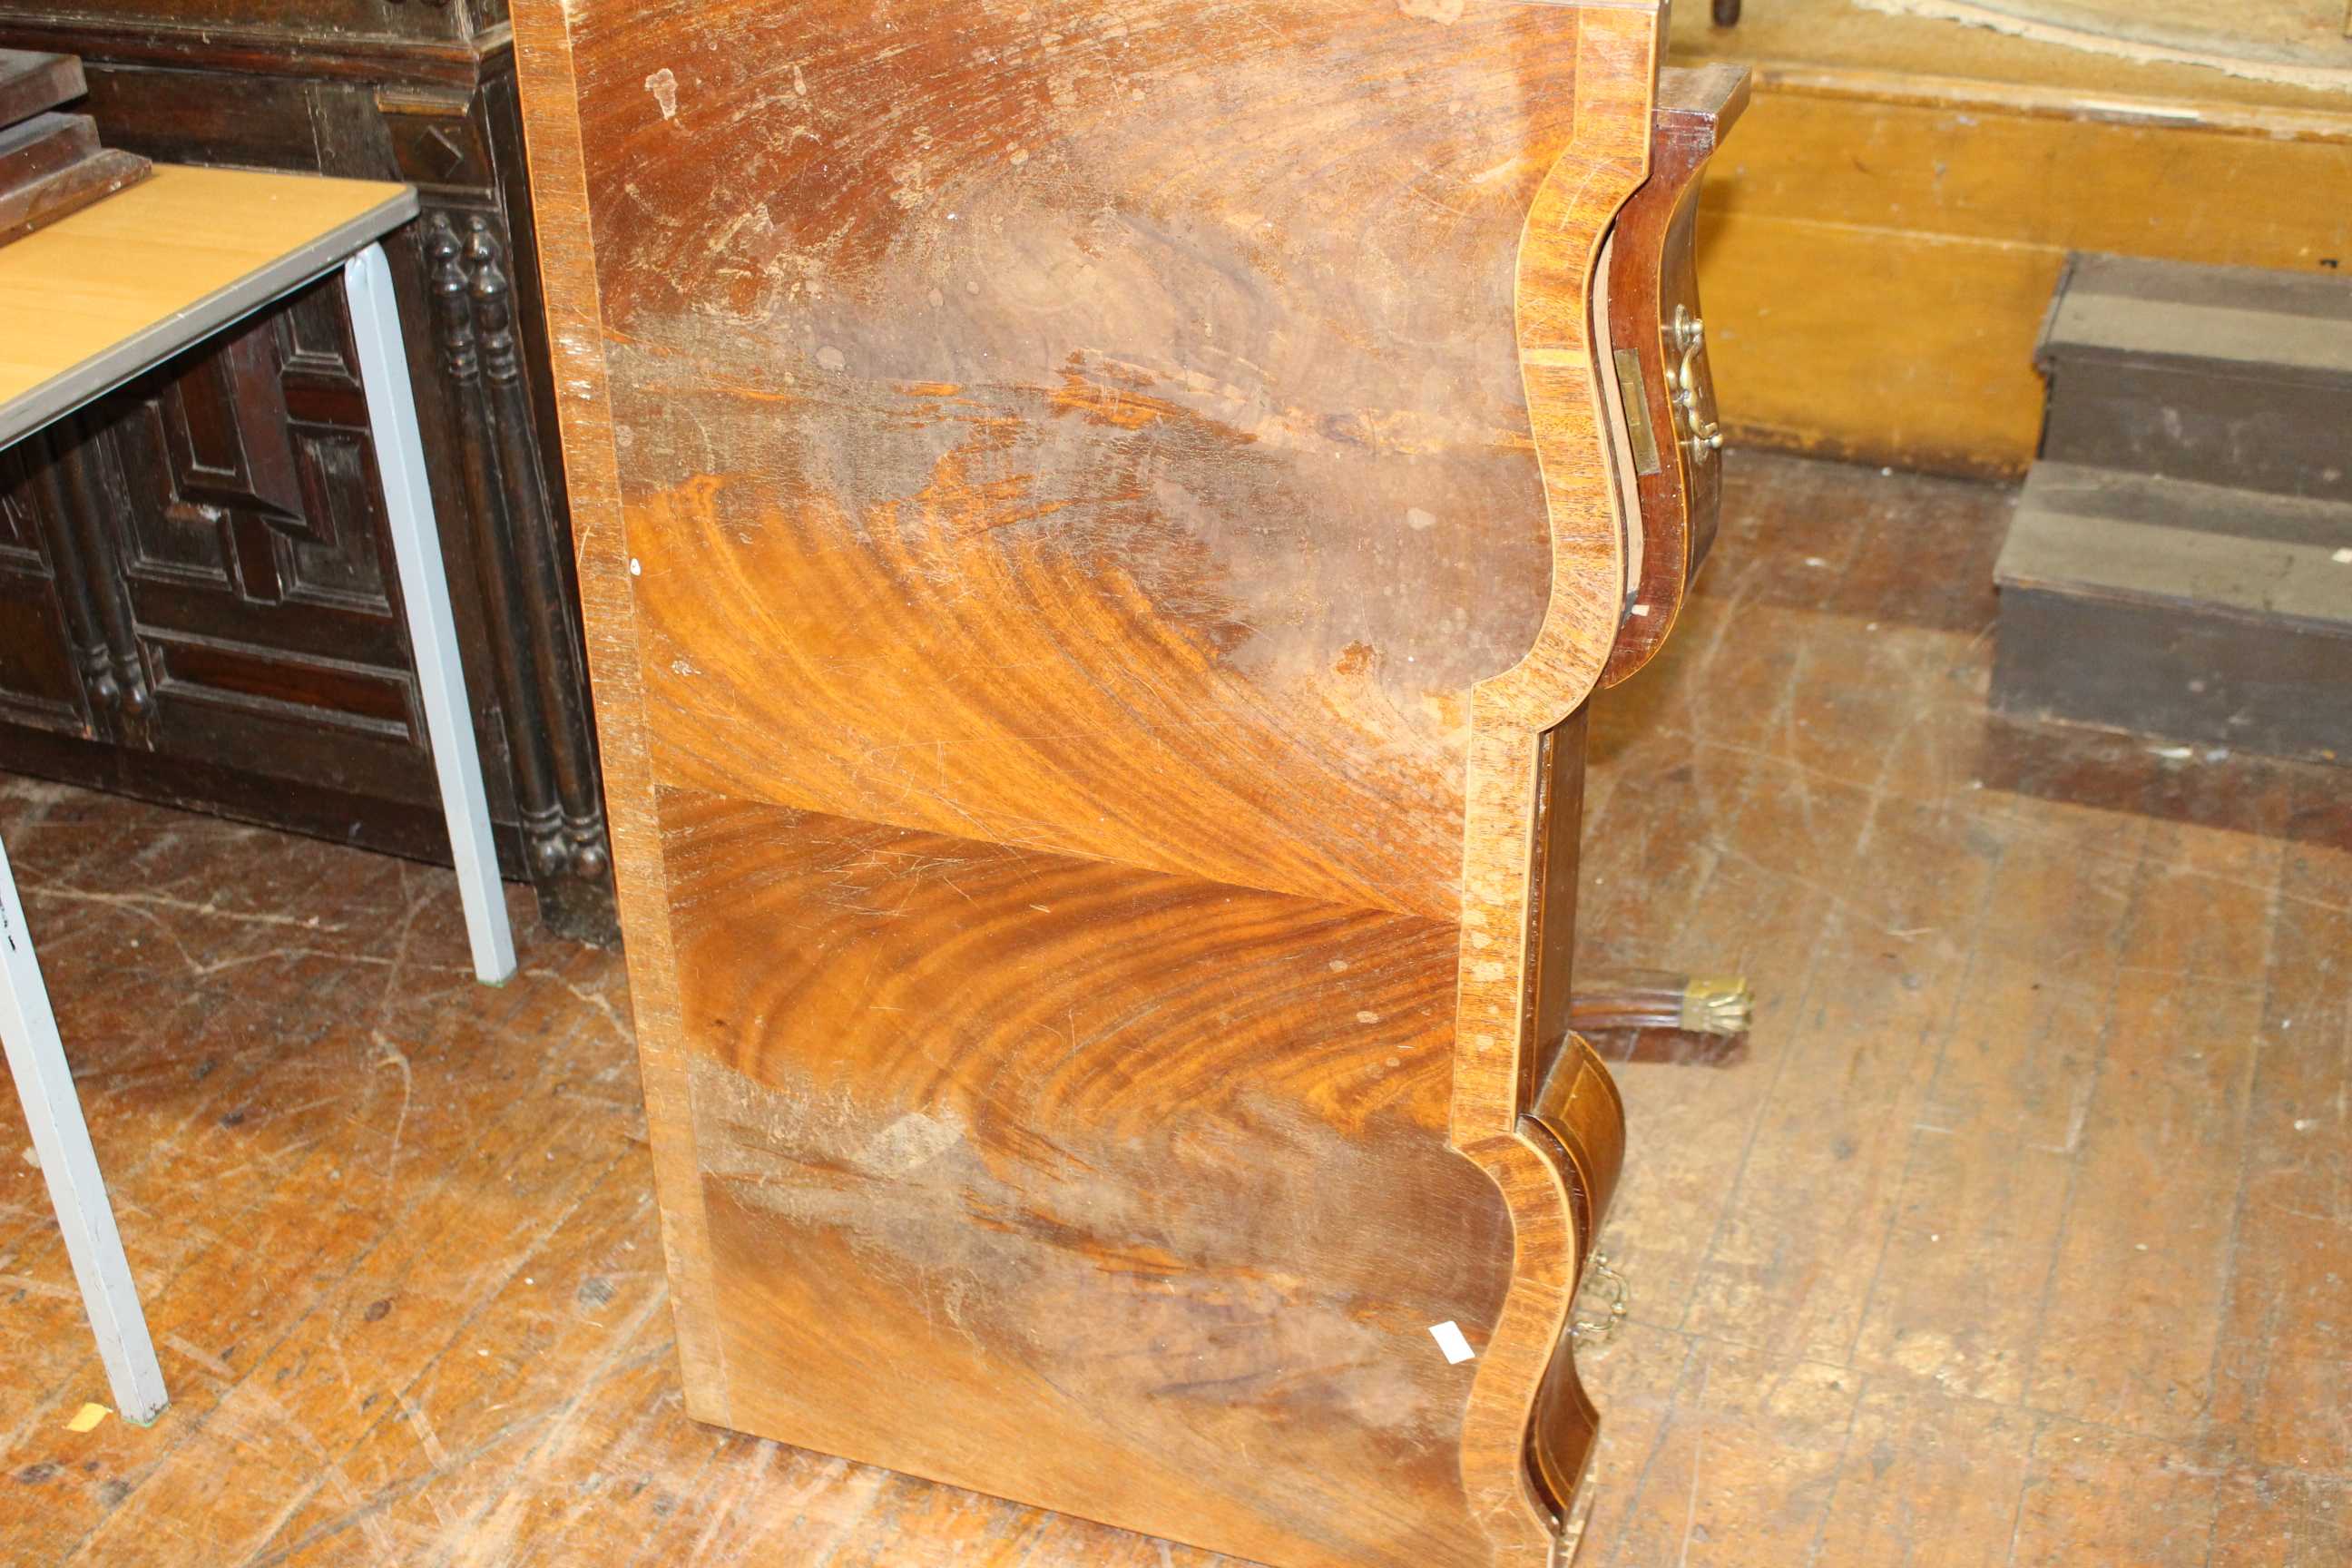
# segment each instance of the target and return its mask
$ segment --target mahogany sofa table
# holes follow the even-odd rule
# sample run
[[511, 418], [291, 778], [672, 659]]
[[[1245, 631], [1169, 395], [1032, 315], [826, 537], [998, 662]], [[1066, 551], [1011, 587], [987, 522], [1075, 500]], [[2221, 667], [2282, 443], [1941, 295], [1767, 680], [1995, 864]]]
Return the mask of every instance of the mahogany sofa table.
[[[389, 267], [379, 241], [418, 212], [416, 193], [406, 184], [160, 165], [149, 180], [0, 248], [0, 449], [32, 435], [151, 368], [334, 271], [342, 273], [425, 714], [457, 871], [477, 975], [487, 984], [504, 981], [516, 967], [417, 425]], [[168, 1399], [31, 942], [22, 902], [0, 850], [0, 1034], [119, 1410], [128, 1420], [152, 1421]]]

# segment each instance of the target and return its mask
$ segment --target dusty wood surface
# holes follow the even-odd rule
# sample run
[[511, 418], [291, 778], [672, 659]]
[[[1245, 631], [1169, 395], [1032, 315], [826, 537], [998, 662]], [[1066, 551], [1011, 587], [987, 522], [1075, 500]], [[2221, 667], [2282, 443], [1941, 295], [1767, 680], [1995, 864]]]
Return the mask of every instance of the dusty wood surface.
[[69, 164], [37, 176], [15, 189], [0, 193], [0, 245], [8, 244], [75, 214], [148, 177], [153, 167], [148, 160], [116, 150], [99, 150]]
[[45, 111], [12, 125], [0, 125], [0, 194], [9, 193], [91, 156], [100, 148], [94, 121], [89, 116]]
[[1647, 172], [1656, 6], [1268, 3], [1234, 6], [763, 10], [527, 5], [515, 16], [599, 687], [650, 1094], [695, 1412], [747, 1430], [1299, 1568], [1545, 1563], [1592, 1431], [1561, 1338], [1598, 1179], [1621, 1140], [1605, 1094], [1574, 1096], [1550, 1135], [1521, 1128], [1569, 1043], [1538, 1033], [1537, 985], [1561, 990], [1566, 910], [1547, 912], [1531, 843], [1573, 884], [1579, 721], [1621, 618], [1624, 566], [1584, 306], [1601, 231]]
[[2042, 459], [2033, 466], [1996, 568], [2001, 608], [1991, 701], [2000, 711], [2027, 718], [2054, 718], [2154, 737], [2315, 760], [2352, 757], [2352, 573], [2336, 555], [2352, 542], [2352, 506]]
[[2306, 90], [2352, 92], [2352, 47], [2339, 0], [2164, 0], [2153, 6], [2145, 0], [1858, 0], [1866, 9], [1952, 22], [2034, 42], [2143, 65], [2160, 64], [2189, 67]]
[[[1678, 8], [1674, 28], [1675, 50], [1778, 65], [1806, 61], [1838, 71], [1890, 72], [2008, 84], [2048, 96], [2119, 93], [2268, 112], [2310, 110], [2336, 114], [2347, 107], [2341, 89], [2252, 79], [2190, 64], [2165, 61], [2126, 63], [2085, 49], [1929, 16], [1874, 9], [1854, 0], [1780, 0], [1779, 5], [1751, 6], [1735, 29], [1715, 29], [1706, 6]], [[2159, 26], [2182, 0], [2091, 0]], [[2210, 5], [2242, 22], [2236, 0], [2188, 0], [2190, 5]]]
[[[1636, 1142], [1603, 1246], [1632, 1285], [1627, 1326], [1580, 1364], [1607, 1413], [1583, 1568], [1754, 1568], [1755, 1563], [2336, 1568], [2352, 1552], [2352, 1332], [2343, 1310], [2352, 1131], [2352, 809], [2341, 772], [2236, 757], [2179, 764], [2129, 743], [1989, 722], [1990, 567], [2009, 512], [2001, 491], [1733, 453], [1722, 546], [1659, 663], [1596, 704], [1582, 921], [1593, 963], [1739, 968], [1759, 983], [1757, 1027], [1734, 1057], [1616, 1062]], [[7, 783], [0, 812], [176, 1401], [154, 1429], [65, 1427], [105, 1387], [13, 1101], [0, 1095], [0, 1561], [79, 1567], [773, 1563], [827, 1568], [1220, 1568], [1223, 1560], [698, 1425], [684, 1413], [619, 962], [524, 932], [523, 972], [496, 994], [470, 983], [453, 879], [373, 857], [49, 786]]]
[[2263, 491], [2317, 501], [2352, 502], [2352, 465], [2344, 462], [2344, 430], [2352, 425], [2352, 279], [2269, 270], [2186, 267], [2138, 259], [2080, 254], [2071, 261], [2036, 355], [2051, 389], [2040, 459]]
[[2319, 387], [2352, 384], [2352, 278], [2269, 269], [2194, 267], [2136, 258], [2085, 254], [2073, 259], [2063, 289], [2053, 304], [2036, 357], [2044, 370], [2067, 362], [2128, 364], [2168, 360], [2251, 378], [2274, 378]]
[[86, 80], [79, 58], [67, 55], [0, 47], [0, 127], [11, 126], [80, 96], [86, 89]]

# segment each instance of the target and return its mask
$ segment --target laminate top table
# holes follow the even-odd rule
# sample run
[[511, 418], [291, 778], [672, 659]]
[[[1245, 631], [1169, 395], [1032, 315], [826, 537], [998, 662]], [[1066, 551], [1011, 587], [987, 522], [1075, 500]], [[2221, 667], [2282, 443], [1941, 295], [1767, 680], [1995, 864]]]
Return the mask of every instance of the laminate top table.
[[415, 189], [399, 184], [158, 164], [150, 178], [0, 248], [0, 447], [43, 427], [153, 365], [303, 285], [337, 269], [355, 253], [416, 214]]
[[[417, 195], [408, 185], [251, 172], [160, 166], [145, 180], [0, 248], [0, 449], [27, 437], [108, 392], [315, 280], [341, 272], [394, 562], [478, 976], [495, 984], [513, 973], [515, 962], [407, 363], [406, 350], [383, 237], [418, 212]], [[119, 1410], [131, 1421], [152, 1421], [168, 1397], [4, 848], [0, 848], [0, 1037]], [[121, 657], [144, 658], [135, 624], [108, 626]]]

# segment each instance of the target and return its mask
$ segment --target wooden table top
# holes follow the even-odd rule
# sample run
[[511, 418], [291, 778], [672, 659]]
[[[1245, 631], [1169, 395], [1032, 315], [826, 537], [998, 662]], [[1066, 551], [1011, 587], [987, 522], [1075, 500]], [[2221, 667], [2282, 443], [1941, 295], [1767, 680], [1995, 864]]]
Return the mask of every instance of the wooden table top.
[[271, 173], [158, 165], [149, 179], [8, 245], [0, 246], [0, 447], [27, 436], [131, 377], [331, 268], [418, 211], [415, 191], [405, 184]]

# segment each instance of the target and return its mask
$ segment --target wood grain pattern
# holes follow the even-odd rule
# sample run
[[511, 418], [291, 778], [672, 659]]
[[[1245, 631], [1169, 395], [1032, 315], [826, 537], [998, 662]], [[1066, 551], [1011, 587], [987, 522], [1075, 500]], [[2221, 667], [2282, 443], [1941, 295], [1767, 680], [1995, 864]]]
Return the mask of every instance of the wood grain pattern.
[[[982, 1490], [1008, 1490], [1172, 1538], [1245, 1540], [1261, 1561], [1486, 1563], [1484, 1542], [1464, 1533], [1454, 1426], [1477, 1369], [1399, 1352], [1440, 1321], [1492, 1322], [1509, 1274], [1509, 1220], [1493, 1187], [1444, 1146], [1454, 931], [1444, 923], [760, 805], [666, 794], [662, 811], [684, 1014], [702, 1047], [690, 1067], [699, 1165], [730, 1381], [760, 1427]], [[1382, 1484], [1334, 1509], [1332, 1478], [1379, 1475]]]
[[[630, 1004], [649, 1126], [690, 1126], [686, 1045], [678, 1026], [676, 976], [649, 753], [614, 428], [579, 118], [568, 109], [579, 89], [562, 12], [551, 6], [517, 18], [539, 41], [517, 51], [517, 79], [523, 95], [549, 339], [555, 366], [566, 489], [571, 499], [585, 649], [593, 690], [618, 904], [630, 970]], [[709, 1244], [691, 1138], [649, 1138], [688, 1409], [702, 1420], [733, 1425], [717, 1341]]]
[[[2352, 1234], [2338, 1219], [2352, 1161], [2352, 817], [2341, 769], [2243, 755], [2182, 765], [2121, 737], [2011, 725], [1985, 712], [1994, 555], [2011, 514], [2004, 490], [1752, 454], [1731, 465], [1721, 547], [1660, 661], [1591, 705], [1583, 964], [1732, 962], [1761, 979], [1756, 1033], [1732, 1060], [1612, 1059], [1636, 1142], [1601, 1245], [1630, 1285], [1630, 1316], [1608, 1343], [1579, 1341], [1579, 1372], [1604, 1415], [1580, 1568], [1885, 1568], [2166, 1561], [2165, 1540], [2213, 1568], [2339, 1568], [2352, 1554], [2352, 1324], [2341, 1307]], [[176, 1400], [154, 1427], [65, 1426], [105, 1384], [12, 1096], [0, 1096], [0, 1270], [9, 1375], [0, 1381], [0, 1561], [71, 1568], [408, 1568], [439, 1563], [654, 1568], [698, 1561], [837, 1568], [1237, 1568], [1237, 1561], [702, 1425], [685, 1417], [620, 958], [535, 933], [514, 889], [522, 971], [493, 997], [472, 983], [449, 872], [24, 779], [0, 779], [0, 814], [102, 1154]], [[2218, 972], [2252, 978], [2264, 996], [2237, 1126], [2147, 1115], [2151, 1089], [2193, 1108], [2205, 1066], [2134, 1037], [2163, 1003], [2200, 1016]], [[2198, 1244], [2228, 1289], [2179, 1291], [2155, 1330], [2137, 1287], [2170, 1290], [2177, 1269], [2134, 1171], [2183, 1168], [2239, 1201], [2231, 1245]], [[2147, 1370], [2212, 1391], [2184, 1434], [2103, 1424], [2098, 1395]], [[1974, 860], [1995, 878], [1968, 900], [1945, 889]]]
[[[1536, 961], [1548, 886], [1573, 887], [1582, 705], [1615, 639], [1625, 573], [1585, 303], [1601, 235], [1646, 172], [1660, 18], [1654, 4], [1254, 2], [939, 5], [910, 18], [853, 5], [630, 6], [520, 5], [515, 17], [617, 858], [690, 1407], [707, 1419], [1297, 1568], [1545, 1563], [1592, 1436], [1563, 1345], [1568, 1303], [1622, 1136], [1590, 1053], [1539, 1036], [1538, 986], [1564, 1004], [1572, 910], [1551, 921], [1555, 967]], [[1430, 1330], [1452, 1322], [1478, 1353], [1450, 1365]]]

